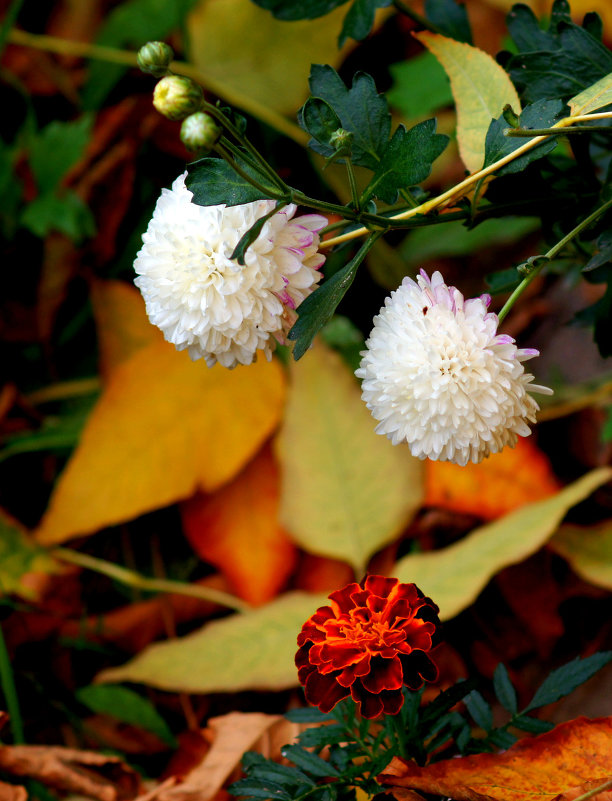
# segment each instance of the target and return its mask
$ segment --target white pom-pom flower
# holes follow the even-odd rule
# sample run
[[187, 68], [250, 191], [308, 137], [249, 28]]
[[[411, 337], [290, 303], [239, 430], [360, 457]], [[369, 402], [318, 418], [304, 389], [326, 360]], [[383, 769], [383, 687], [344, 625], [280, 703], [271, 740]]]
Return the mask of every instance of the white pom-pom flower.
[[217, 362], [228, 368], [252, 363], [259, 349], [269, 361], [277, 341], [284, 344], [286, 335], [297, 317], [295, 310], [321, 279], [319, 270], [326, 258], [318, 252], [319, 239], [318, 232], [328, 222], [323, 216], [311, 214], [293, 218], [297, 207], [289, 204], [270, 218], [246, 253], [244, 266], [229, 258], [241, 237], [255, 222], [274, 208], [274, 201], [262, 200], [236, 206], [200, 206], [191, 202], [193, 194], [185, 187], [185, 173], [175, 180], [171, 190], [162, 190], [134, 265], [138, 276], [135, 281], [143, 295], [150, 320], [178, 350], [187, 349], [193, 361], [203, 357], [210, 368]]
[[414, 456], [466, 465], [469, 460], [476, 463], [507, 445], [515, 446], [518, 436], [530, 435], [529, 422], [534, 422], [538, 405], [528, 392], [552, 393], [550, 389], [532, 384], [533, 376], [524, 372], [523, 362], [539, 354], [535, 349], [518, 349], [511, 336], [497, 334], [498, 317], [487, 311], [491, 299], [488, 295], [466, 300], [455, 287], [447, 286], [439, 272], [434, 272], [431, 279], [422, 271], [416, 282], [407, 277], [388, 298], [377, 316], [356, 374], [362, 380], [362, 396], [375, 419], [380, 420], [376, 432], [387, 436], [395, 445], [406, 440]]

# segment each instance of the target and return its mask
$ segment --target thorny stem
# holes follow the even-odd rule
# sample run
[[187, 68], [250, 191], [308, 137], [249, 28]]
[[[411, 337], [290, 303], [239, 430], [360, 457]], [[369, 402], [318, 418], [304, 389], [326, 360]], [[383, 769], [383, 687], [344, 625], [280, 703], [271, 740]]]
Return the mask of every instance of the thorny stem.
[[17, 692], [15, 687], [13, 671], [10, 663], [10, 659], [1, 627], [0, 628], [0, 681], [7, 709], [10, 719], [10, 725], [13, 737], [14, 744], [21, 744], [25, 743], [24, 733]]
[[612, 206], [612, 199], [610, 199], [593, 212], [566, 235], [558, 242], [543, 256], [540, 264], [534, 265], [532, 270], [525, 277], [512, 293], [501, 310], [498, 316], [500, 324], [508, 313], [518, 298], [541, 271], [546, 264], [557, 256], [569, 242], [583, 231], [587, 227], [609, 208]]
[[50, 554], [56, 559], [88, 569], [113, 579], [127, 586], [151, 592], [178, 594], [211, 602], [241, 612], [247, 611], [250, 607], [246, 603], [232, 595], [215, 589], [168, 579], [152, 578], [144, 576], [137, 572], [93, 556], [69, 549], [59, 547], [51, 550]]

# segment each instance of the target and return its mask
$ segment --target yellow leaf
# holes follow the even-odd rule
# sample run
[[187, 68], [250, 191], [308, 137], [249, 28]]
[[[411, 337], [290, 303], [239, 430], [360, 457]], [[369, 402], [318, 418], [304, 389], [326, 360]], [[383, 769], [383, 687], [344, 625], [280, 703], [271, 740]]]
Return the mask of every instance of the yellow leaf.
[[428, 48], [443, 66], [449, 78], [457, 110], [457, 138], [461, 157], [469, 172], [475, 172], [483, 166], [486, 134], [492, 120], [500, 116], [506, 104], [510, 104], [515, 112], [519, 114], [521, 107], [517, 93], [509, 77], [499, 64], [489, 55], [476, 47], [436, 34], [425, 31], [414, 35]]
[[246, 0], [203, 0], [188, 18], [188, 28], [193, 62], [204, 75], [222, 87], [227, 87], [281, 113], [293, 113], [304, 102], [308, 93], [307, 80], [312, 62], [339, 66], [347, 49], [338, 50], [337, 39], [346, 9], [341, 8], [319, 19], [287, 22], [275, 19], [271, 13]]
[[281, 502], [281, 520], [293, 539], [307, 552], [346, 561], [354, 567], [359, 577], [364, 572], [368, 558], [400, 534], [421, 504], [423, 467], [420, 461], [412, 457], [407, 447], [393, 447], [388, 440], [374, 432], [375, 423], [361, 399], [358, 384], [338, 355], [319, 343], [298, 362], [292, 365], [292, 379], [284, 421], [277, 443], [283, 478]]
[[549, 546], [568, 561], [576, 573], [589, 582], [612, 590], [612, 521], [608, 520], [589, 528], [570, 525], [563, 525], [549, 542]]
[[439, 605], [442, 619], [452, 618], [474, 601], [493, 575], [504, 567], [521, 561], [541, 547], [553, 534], [569, 508], [584, 499], [598, 487], [612, 478], [612, 469], [602, 468], [587, 474], [552, 497], [524, 506], [501, 519], [479, 528], [457, 542], [441, 550], [410, 555], [400, 560], [396, 566], [395, 574], [402, 582], [414, 582]]
[[581, 115], [593, 112], [612, 103], [612, 73], [610, 73], [568, 101], [572, 116]]
[[87, 534], [188, 497], [198, 489], [214, 490], [237, 474], [275, 428], [280, 418], [284, 396], [283, 373], [277, 362], [260, 362], [231, 371], [219, 366], [209, 369], [201, 362], [191, 362], [186, 353], [179, 353], [169, 343], [161, 342], [142, 349], [114, 371], [103, 394], [89, 417], [80, 442], [59, 480], [37, 534], [40, 543], [58, 544], [78, 535]]
[[167, 690], [199, 693], [230, 692], [252, 689], [277, 691], [297, 685], [297, 672], [294, 661], [297, 650], [297, 636], [303, 624], [327, 599], [323, 596], [296, 592], [286, 594], [263, 607], [215, 621], [188, 636], [152, 645], [125, 665], [104, 671], [96, 679], [105, 682], [137, 682]]
[[31, 541], [27, 533], [19, 523], [0, 510], [0, 595], [6, 595], [15, 594], [21, 597], [30, 599], [37, 598], [39, 582], [34, 574], [59, 573], [63, 569], [51, 558], [47, 552]]

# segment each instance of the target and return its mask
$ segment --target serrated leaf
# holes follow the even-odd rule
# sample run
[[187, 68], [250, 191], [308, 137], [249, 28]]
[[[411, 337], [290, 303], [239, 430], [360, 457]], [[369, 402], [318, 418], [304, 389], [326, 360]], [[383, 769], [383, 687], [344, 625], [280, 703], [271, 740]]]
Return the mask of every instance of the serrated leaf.
[[328, 146], [330, 138], [335, 131], [342, 127], [341, 121], [329, 103], [322, 99], [317, 97], [310, 97], [299, 111], [300, 124], [316, 141], [323, 145]]
[[335, 777], [339, 776], [338, 771], [328, 762], [319, 757], [315, 754], [306, 750], [301, 745], [286, 745], [281, 750], [281, 755], [285, 758], [290, 760], [296, 765], [316, 777]]
[[590, 678], [604, 666], [612, 660], [612, 651], [597, 653], [583, 659], [578, 658], [553, 671], [539, 687], [529, 705], [525, 708], [525, 712], [554, 702], [567, 695]]
[[[527, 140], [520, 137], [505, 136], [504, 132], [509, 126], [503, 115], [498, 119], [493, 121], [488, 129], [485, 141], [485, 157], [483, 166], [487, 167], [524, 145]], [[564, 103], [559, 100], [539, 100], [525, 108], [520, 117], [520, 127], [525, 129], [544, 128], [550, 128], [564, 116]], [[530, 163], [545, 156], [557, 146], [557, 137], [551, 136], [509, 163], [497, 171], [497, 175], [515, 173], [523, 170]]]
[[89, 114], [84, 114], [75, 121], [67, 122], [53, 121], [35, 135], [29, 143], [30, 147], [29, 163], [35, 178], [38, 189], [41, 194], [54, 190], [62, 178], [72, 166], [80, 160], [91, 136], [93, 121], [93, 117]]
[[465, 5], [454, 0], [425, 0], [425, 14], [428, 20], [434, 24], [443, 34], [455, 40], [469, 44], [472, 44], [472, 35]]
[[76, 242], [95, 233], [95, 222], [90, 210], [77, 194], [69, 190], [58, 192], [50, 191], [37, 196], [33, 201], [26, 206], [21, 215], [20, 220], [21, 224], [39, 238], [44, 238], [53, 230], [64, 234]]
[[491, 708], [480, 693], [474, 690], [464, 698], [464, 702], [468, 711], [476, 724], [487, 732], [493, 727], [493, 720]]
[[[386, 99], [377, 92], [374, 81], [370, 75], [360, 72], [355, 74], [351, 88], [347, 88], [338, 74], [331, 66], [313, 64], [309, 82], [312, 96], [325, 100], [340, 118], [342, 128], [353, 133], [352, 160], [354, 164], [375, 170], [389, 137], [391, 124], [391, 119]], [[317, 143], [309, 143], [316, 152], [328, 157], [334, 154], [333, 148]]]
[[370, 182], [363, 192], [363, 199], [367, 200], [374, 195], [390, 205], [396, 202], [399, 190], [424, 181], [430, 174], [433, 161], [441, 154], [448, 144], [449, 137], [436, 133], [437, 122], [434, 118], [419, 123], [407, 131], [403, 125], [399, 125], [383, 152], [380, 161]]
[[501, 704], [510, 714], [514, 715], [517, 711], [517, 695], [509, 676], [507, 669], [503, 663], [499, 663], [495, 670], [493, 678], [493, 684], [496, 697]]
[[549, 731], [554, 728], [554, 724], [548, 721], [537, 719], [526, 715], [522, 715], [517, 718], [514, 725], [519, 729], [534, 734], [541, 734]]
[[236, 173], [228, 163], [222, 159], [210, 157], [205, 157], [187, 166], [188, 175], [185, 180], [185, 185], [193, 194], [192, 202], [202, 206], [225, 204], [231, 206], [249, 203], [257, 200], [270, 198], [278, 194], [278, 188], [273, 186], [267, 179], [256, 172], [243, 162], [239, 165], [247, 174], [253, 177], [269, 191], [267, 193], [260, 190]]
[[263, 607], [212, 622], [190, 635], [150, 646], [125, 665], [104, 671], [96, 680], [115, 683], [127, 681], [145, 684], [168, 690], [199, 693], [222, 692], [233, 692], [250, 689], [278, 691], [298, 685], [294, 659], [297, 648], [296, 639], [302, 625], [318, 607], [326, 603], [326, 596], [295, 592], [282, 596]]
[[475, 47], [440, 35], [425, 31], [414, 35], [438, 58], [449, 77], [457, 109], [457, 136], [461, 158], [469, 171], [474, 172], [481, 168], [484, 159], [485, 139], [492, 119], [498, 118], [506, 104], [510, 104], [516, 112], [520, 112], [520, 101], [510, 78], [491, 56]]
[[386, 92], [386, 96], [391, 106], [397, 109], [408, 119], [428, 115], [443, 107], [451, 105], [453, 98], [448, 79], [444, 69], [432, 53], [426, 51], [408, 60], [390, 65], [390, 71], [393, 81], [391, 88]]
[[349, 37], [359, 42], [366, 38], [374, 24], [376, 10], [381, 7], [386, 7], [391, 4], [391, 0], [354, 0], [344, 20], [338, 43], [341, 48]]
[[607, 75], [568, 101], [568, 105], [572, 116], [582, 115], [596, 111], [612, 103], [612, 72]]
[[507, 565], [519, 562], [538, 549], [550, 538], [569, 509], [611, 478], [612, 471], [604, 467], [591, 472], [550, 498], [527, 505], [494, 522], [479, 528], [457, 542], [441, 550], [408, 555], [395, 564], [394, 575], [404, 582], [417, 581], [420, 588], [439, 605], [441, 618], [447, 619], [456, 615], [476, 598], [492, 576]]
[[176, 747], [177, 743], [175, 738], [164, 719], [157, 711], [151, 702], [126, 687], [109, 685], [90, 685], [75, 692], [77, 700], [95, 713], [108, 715], [122, 722], [141, 728], [154, 734], [171, 747]]
[[318, 343], [303, 361], [291, 364], [292, 381], [283, 424], [277, 443], [277, 451], [284, 475], [281, 505], [281, 520], [292, 538], [306, 551], [349, 562], [361, 576], [371, 555], [396, 537], [412, 518], [422, 499], [422, 462], [411, 456], [407, 449], [389, 448], [388, 443], [374, 432], [374, 424], [360, 397], [359, 386], [338, 355]]

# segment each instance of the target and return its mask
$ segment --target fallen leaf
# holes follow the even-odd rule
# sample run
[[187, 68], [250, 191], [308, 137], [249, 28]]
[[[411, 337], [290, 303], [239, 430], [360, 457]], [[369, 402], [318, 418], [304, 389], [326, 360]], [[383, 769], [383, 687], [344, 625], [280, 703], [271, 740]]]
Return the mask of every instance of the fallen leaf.
[[107, 670], [98, 675], [97, 681], [112, 682], [137, 682], [167, 690], [199, 693], [232, 692], [248, 689], [279, 691], [297, 685], [297, 673], [294, 662], [297, 636], [304, 622], [327, 600], [325, 596], [294, 592], [283, 595], [263, 607], [212, 622], [188, 636], [150, 646], [125, 665]]
[[572, 116], [591, 113], [599, 109], [612, 103], [612, 72], [568, 101], [568, 105]]
[[233, 591], [252, 605], [258, 606], [272, 599], [285, 584], [295, 565], [297, 550], [278, 521], [280, 487], [279, 470], [269, 447], [267, 445], [234, 480], [212, 495], [198, 494], [181, 505], [181, 512], [185, 535], [198, 556], [219, 568], [228, 579]]
[[561, 527], [549, 542], [549, 547], [567, 560], [575, 572], [588, 582], [612, 590], [612, 520], [607, 520], [591, 528], [567, 524]]
[[13, 776], [25, 777], [36, 780], [53, 789], [80, 794], [102, 801], [122, 801], [135, 798], [141, 789], [140, 776], [118, 757], [89, 751], [84, 751], [56, 746], [3, 745], [0, 749], [0, 770]]
[[510, 104], [517, 115], [521, 109], [519, 97], [508, 75], [492, 56], [473, 46], [427, 31], [413, 34], [440, 62], [448, 75], [457, 111], [457, 138], [461, 157], [469, 172], [475, 172], [483, 167], [486, 134], [492, 120], [500, 116], [506, 104]]
[[292, 363], [290, 391], [282, 428], [277, 441], [277, 452], [282, 468], [281, 520], [292, 537], [305, 551], [349, 562], [359, 576], [364, 572], [368, 560], [375, 552], [398, 536], [411, 520], [422, 501], [422, 462], [412, 456], [407, 448], [393, 448], [387, 440], [374, 432], [375, 423], [361, 399], [358, 384], [340, 357], [318, 342], [301, 361]]
[[27, 801], [28, 795], [26, 788], [22, 786], [8, 784], [4, 782], [0, 782], [0, 801]]
[[610, 766], [612, 758], [612, 718], [589, 719], [582, 717], [558, 726], [548, 733], [520, 741], [501, 754], [480, 754], [441, 761], [425, 767], [419, 767], [414, 763], [395, 758], [378, 780], [384, 787], [389, 787], [399, 801], [404, 801], [411, 796], [403, 796], [402, 788], [451, 797], [457, 801], [509, 801], [533, 801], [534, 797], [542, 801], [553, 801], [569, 790], [586, 782], [597, 781], [603, 782], [610, 778]]
[[492, 523], [482, 526], [455, 543], [440, 550], [408, 555], [397, 563], [394, 575], [404, 582], [417, 582], [420, 588], [438, 604], [442, 618], [447, 619], [453, 617], [474, 601], [493, 575], [506, 566], [519, 562], [536, 551], [550, 538], [569, 509], [611, 478], [612, 472], [609, 468], [600, 468], [587, 474], [552, 497], [525, 506]]
[[[556, 797], [553, 801], [572, 801], [589, 793], [588, 798], [593, 798], [597, 801], [612, 801], [612, 790], [608, 789], [612, 786], [612, 778], [603, 783], [598, 781], [590, 781], [583, 784], [578, 787], [573, 788]], [[593, 792], [600, 789], [600, 792]]]
[[179, 353], [169, 343], [161, 342], [142, 349], [116, 369], [88, 419], [79, 444], [57, 483], [48, 508], [36, 534], [38, 541], [46, 545], [62, 543], [74, 536], [88, 534], [190, 496], [200, 487], [210, 492], [234, 477], [273, 431], [280, 418], [284, 396], [283, 370], [276, 361], [262, 361], [230, 371], [219, 366], [209, 369], [201, 362], [192, 363], [186, 353]]
[[449, 510], [478, 516], [487, 520], [493, 520], [528, 503], [543, 499], [557, 493], [561, 486], [551, 469], [548, 459], [529, 439], [520, 438], [514, 448], [506, 448], [477, 464], [468, 463], [464, 468], [451, 462], [427, 461], [425, 473], [425, 494], [424, 505], [441, 507]]

